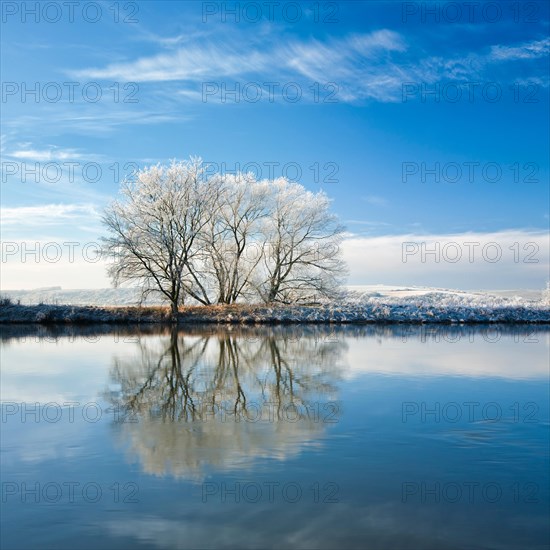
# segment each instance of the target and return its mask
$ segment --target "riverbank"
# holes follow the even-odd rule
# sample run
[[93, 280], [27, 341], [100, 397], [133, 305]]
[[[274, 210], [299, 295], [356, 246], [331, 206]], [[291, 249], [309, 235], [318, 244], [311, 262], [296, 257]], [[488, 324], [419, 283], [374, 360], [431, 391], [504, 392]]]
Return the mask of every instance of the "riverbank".
[[[355, 324], [380, 323], [438, 323], [442, 324], [457, 323], [471, 324], [490, 323], [516, 324], [521, 323], [550, 324], [550, 306], [540, 303], [509, 303], [505, 299], [494, 303], [482, 302], [460, 302], [442, 298], [439, 302], [425, 299], [405, 300], [372, 300], [313, 306], [219, 305], [213, 306], [193, 306], [180, 308], [178, 324], [285, 324], [318, 323]], [[147, 307], [130, 306], [118, 307], [48, 305], [25, 305], [7, 304], [0, 306], [0, 323], [53, 324], [92, 324], [96, 323], [119, 324], [170, 324], [170, 309], [161, 306]]]

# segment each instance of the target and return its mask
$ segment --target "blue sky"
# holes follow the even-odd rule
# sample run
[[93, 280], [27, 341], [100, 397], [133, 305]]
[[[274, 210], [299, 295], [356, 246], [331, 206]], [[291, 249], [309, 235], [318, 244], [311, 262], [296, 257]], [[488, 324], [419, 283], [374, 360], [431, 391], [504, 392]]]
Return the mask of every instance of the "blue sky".
[[[287, 175], [313, 190], [323, 189], [334, 201], [332, 206], [349, 230], [350, 284], [419, 284], [465, 288], [542, 287], [548, 275], [549, 172], [549, 72], [548, 3], [486, 2], [472, 3], [382, 2], [94, 2], [77, 4], [71, 14], [63, 2], [42, 3], [37, 15], [31, 12], [36, 2], [5, 2], [2, 6], [2, 240], [12, 242], [95, 242], [102, 233], [99, 217], [103, 206], [117, 194], [118, 180], [132, 167], [196, 155], [223, 168], [248, 167], [265, 177]], [[53, 284], [76, 288], [108, 285], [99, 264], [52, 266], [50, 262], [18, 262], [22, 256], [12, 253], [9, 262], [3, 260], [3, 288], [29, 288]], [[413, 274], [401, 256], [402, 243], [467, 239], [474, 234], [479, 243], [500, 242], [503, 259], [493, 264], [478, 256], [473, 263], [423, 262]], [[524, 263], [528, 243], [537, 243], [536, 263]], [[376, 252], [382, 246], [395, 252], [391, 259]], [[514, 258], [513, 243], [519, 243], [519, 258]], [[39, 166], [39, 174], [22, 174]]]

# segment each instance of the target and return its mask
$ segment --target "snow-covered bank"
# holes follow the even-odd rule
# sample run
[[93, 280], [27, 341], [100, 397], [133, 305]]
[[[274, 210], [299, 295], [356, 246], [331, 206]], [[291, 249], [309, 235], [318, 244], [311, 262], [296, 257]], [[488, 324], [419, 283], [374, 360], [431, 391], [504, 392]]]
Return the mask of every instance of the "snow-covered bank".
[[[280, 306], [250, 305], [187, 307], [180, 309], [179, 323], [261, 323], [270, 324], [287, 323], [550, 323], [550, 306], [542, 302], [530, 302], [517, 298], [502, 298], [483, 295], [433, 293], [403, 298], [373, 297], [351, 292], [337, 302], [314, 306]], [[108, 307], [45, 305], [26, 306], [22, 305], [2, 305], [0, 309], [0, 323], [169, 323], [169, 308], [157, 307]]]

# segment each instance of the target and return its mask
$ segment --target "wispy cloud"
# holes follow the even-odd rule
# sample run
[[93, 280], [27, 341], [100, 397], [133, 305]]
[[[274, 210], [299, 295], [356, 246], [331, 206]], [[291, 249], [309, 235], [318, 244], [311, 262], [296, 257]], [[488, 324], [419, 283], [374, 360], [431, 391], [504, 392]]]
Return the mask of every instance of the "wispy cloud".
[[237, 75], [262, 71], [268, 69], [270, 56], [259, 52], [242, 53], [230, 48], [222, 48], [211, 44], [206, 46], [193, 46], [182, 48], [173, 53], [156, 55], [152, 57], [145, 57], [133, 62], [111, 64], [104, 68], [94, 68], [75, 71], [71, 74], [77, 78], [112, 79], [126, 81], [148, 82], [189, 80], [198, 81], [215, 74], [222, 76]]
[[[296, 40], [272, 45], [263, 49], [251, 49], [240, 44], [227, 45], [220, 42], [210, 42], [200, 46], [192, 45], [180, 48], [176, 51], [143, 58], [125, 63], [114, 63], [102, 68], [89, 68], [71, 73], [75, 78], [110, 79], [143, 82], [160, 82], [179, 81], [196, 84], [206, 81], [259, 75], [266, 81], [296, 78], [300, 77], [321, 82], [329, 81], [341, 84], [341, 94], [346, 99], [352, 100], [358, 96], [379, 97], [378, 87], [398, 83], [391, 75], [373, 74], [369, 75], [370, 65], [380, 67], [387, 65], [387, 56], [394, 52], [404, 52], [407, 46], [402, 36], [394, 31], [383, 29], [367, 34], [355, 34], [339, 39], [300, 41]], [[364, 87], [364, 93], [358, 93], [357, 86]], [[184, 93], [192, 94], [193, 89]]]
[[492, 46], [489, 56], [492, 60], [499, 61], [519, 60], [528, 59], [534, 59], [546, 57], [550, 54], [550, 38], [546, 38], [541, 40], [524, 43], [516, 46], [508, 46], [500, 45]]
[[187, 43], [191, 43], [196, 40], [203, 39], [212, 33], [212, 31], [202, 30], [197, 30], [197, 26], [190, 25], [188, 29], [176, 35], [170, 36], [160, 35], [149, 30], [140, 25], [136, 26], [136, 34], [134, 38], [138, 40], [142, 40], [146, 42], [151, 42], [167, 49], [172, 49]]
[[[494, 45], [484, 51], [446, 57], [427, 55], [412, 48], [402, 34], [388, 29], [381, 29], [370, 33], [354, 34], [336, 38], [280, 41], [267, 41], [265, 46], [250, 45], [237, 41], [228, 44], [221, 41], [205, 40], [200, 44], [190, 43], [171, 51], [126, 62], [111, 63], [104, 67], [82, 69], [71, 74], [77, 78], [126, 80], [140, 82], [182, 82], [186, 88], [179, 93], [180, 98], [197, 99], [197, 90], [202, 82], [251, 77], [261, 82], [288, 80], [330, 82], [338, 84], [338, 99], [351, 102], [366, 99], [389, 102], [401, 100], [402, 86], [404, 82], [433, 82], [455, 80], [463, 82], [482, 77], [489, 67], [508, 62], [542, 58], [548, 53], [550, 40], [544, 39], [513, 45]], [[533, 78], [545, 78], [538, 74], [533, 74]], [[176, 36], [173, 44], [180, 44]]]
[[[132, 126], [145, 126], [176, 122], [182, 123], [193, 119], [194, 115], [190, 113], [178, 113], [174, 109], [170, 110], [170, 103], [166, 102], [162, 105], [156, 104], [157, 110], [151, 110], [145, 107], [130, 111], [121, 107], [119, 110], [103, 110], [100, 114], [88, 112], [87, 107], [83, 106], [78, 110], [67, 111], [63, 113], [45, 112], [41, 115], [31, 115], [27, 114], [6, 118], [3, 122], [3, 126], [13, 132], [24, 130], [36, 132], [43, 129], [45, 135], [49, 135], [47, 129], [40, 124], [47, 118], [55, 118], [56, 130], [84, 133], [91, 133], [103, 135], [115, 132], [121, 127]], [[86, 154], [82, 153], [78, 158], [85, 158], [91, 160]], [[172, 105], [177, 94], [172, 94], [170, 98]], [[52, 160], [61, 160], [58, 156]], [[44, 158], [39, 160], [49, 160]]]

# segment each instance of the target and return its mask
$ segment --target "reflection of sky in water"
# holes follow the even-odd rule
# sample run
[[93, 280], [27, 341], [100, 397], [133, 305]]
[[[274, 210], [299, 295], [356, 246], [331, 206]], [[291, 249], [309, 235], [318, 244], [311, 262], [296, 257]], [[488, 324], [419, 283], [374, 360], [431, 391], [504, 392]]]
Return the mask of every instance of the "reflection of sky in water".
[[[56, 342], [4, 339], [2, 351], [1, 387], [4, 413], [13, 401], [20, 409], [2, 422], [2, 483], [98, 483], [104, 492], [98, 503], [87, 502], [78, 491], [72, 503], [66, 491], [57, 503], [21, 501], [21, 495], [4, 495], [2, 548], [122, 548], [133, 547], [176, 548], [261, 547], [338, 548], [544, 548], [548, 539], [548, 461], [549, 455], [548, 332], [489, 333], [479, 329], [423, 329], [353, 328], [329, 330], [317, 327], [311, 332], [294, 327], [229, 333], [210, 329], [174, 339], [168, 335], [118, 338], [106, 333], [88, 342], [80, 338], [59, 337]], [[22, 402], [35, 403], [78, 401], [69, 422], [69, 407], [64, 407], [59, 422], [21, 421]], [[223, 502], [220, 487], [239, 488], [248, 482], [265, 489], [258, 502], [236, 502], [230, 493]], [[319, 415], [292, 422], [283, 414], [266, 414], [293, 401], [302, 413], [320, 403]], [[276, 488], [272, 503], [267, 497], [266, 486], [282, 487], [294, 481], [304, 490], [298, 503], [287, 502]], [[139, 503], [114, 502], [114, 484], [136, 483]], [[102, 416], [96, 423], [84, 422], [82, 405], [91, 400], [101, 405]], [[336, 483], [338, 503], [315, 502], [315, 486], [323, 499], [326, 483]], [[244, 411], [268, 400], [271, 404], [257, 422], [247, 421]], [[336, 422], [324, 422], [323, 404], [337, 403]], [[205, 482], [214, 492], [203, 503]], [[496, 502], [490, 502], [495, 487], [502, 492]], [[237, 410], [240, 423], [229, 412]], [[225, 409], [208, 408], [212, 402]]]

